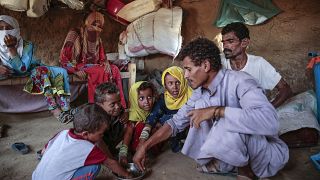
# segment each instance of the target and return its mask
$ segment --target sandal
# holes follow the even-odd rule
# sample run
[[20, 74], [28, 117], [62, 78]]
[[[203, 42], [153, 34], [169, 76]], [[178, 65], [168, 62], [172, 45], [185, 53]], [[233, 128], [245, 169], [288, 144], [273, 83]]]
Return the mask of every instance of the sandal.
[[42, 150], [43, 149], [39, 150], [36, 152], [37, 158], [39, 161], [41, 160], [43, 155], [42, 154]]
[[29, 151], [29, 147], [25, 144], [21, 142], [17, 142], [17, 143], [12, 144], [12, 146], [11, 146], [13, 150], [14, 150], [22, 154], [27, 154]]
[[79, 109], [75, 108], [73, 109], [72, 109], [68, 111], [64, 111], [60, 113], [58, 117], [58, 121], [64, 124], [67, 124], [73, 121], [74, 119], [74, 114], [78, 112], [78, 110]]

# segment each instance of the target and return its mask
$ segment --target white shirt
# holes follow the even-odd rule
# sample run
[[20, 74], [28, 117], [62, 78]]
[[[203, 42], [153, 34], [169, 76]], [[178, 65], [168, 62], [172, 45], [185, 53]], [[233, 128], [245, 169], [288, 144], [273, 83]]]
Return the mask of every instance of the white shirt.
[[[268, 90], [272, 90], [278, 83], [282, 77], [281, 76], [271, 64], [262, 57], [253, 55], [247, 54], [247, 60], [246, 64], [243, 69], [239, 70], [246, 72], [255, 78], [258, 83], [260, 84], [263, 89]], [[230, 60], [225, 58], [223, 54], [221, 56], [221, 62], [223, 67], [227, 69], [232, 69], [231, 67]]]
[[75, 172], [81, 167], [89, 165], [98, 164], [102, 164], [105, 159], [107, 158], [101, 150], [95, 145], [93, 143], [83, 139], [78, 135], [74, 134], [74, 129], [64, 130], [60, 132], [51, 139], [46, 145], [46, 149], [41, 160], [32, 175], [32, 180], [70, 180]]

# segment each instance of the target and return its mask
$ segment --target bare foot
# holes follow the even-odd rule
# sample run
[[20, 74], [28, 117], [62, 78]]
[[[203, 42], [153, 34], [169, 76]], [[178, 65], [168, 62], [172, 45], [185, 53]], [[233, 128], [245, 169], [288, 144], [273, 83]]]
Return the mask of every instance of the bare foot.
[[238, 173], [237, 180], [250, 180], [255, 179], [255, 176], [251, 169], [250, 165], [247, 165], [243, 167], [238, 167]]
[[55, 118], [59, 118], [59, 116], [62, 111], [58, 108], [57, 108], [53, 110], [51, 110], [51, 112]]

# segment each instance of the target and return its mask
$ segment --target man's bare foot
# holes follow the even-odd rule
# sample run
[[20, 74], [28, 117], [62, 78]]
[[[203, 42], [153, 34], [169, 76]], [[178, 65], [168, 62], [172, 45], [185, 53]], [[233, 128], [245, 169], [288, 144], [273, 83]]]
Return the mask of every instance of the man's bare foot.
[[252, 171], [250, 165], [247, 165], [243, 167], [239, 167], [238, 169], [238, 173], [237, 180], [252, 180], [256, 178], [256, 177]]

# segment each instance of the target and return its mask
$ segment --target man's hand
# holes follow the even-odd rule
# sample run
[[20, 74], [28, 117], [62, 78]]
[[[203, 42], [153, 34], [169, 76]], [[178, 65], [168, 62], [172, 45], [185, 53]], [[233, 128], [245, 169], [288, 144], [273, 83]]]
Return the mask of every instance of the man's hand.
[[141, 145], [137, 150], [133, 158], [134, 165], [135, 163], [141, 171], [144, 171], [145, 169], [145, 159], [146, 149], [144, 145]]
[[124, 125], [128, 123], [129, 119], [129, 112], [126, 112], [122, 113], [123, 114], [119, 117], [119, 121]]
[[0, 75], [6, 75], [10, 74], [10, 70], [6, 67], [2, 65], [0, 65]]
[[199, 128], [202, 121], [214, 118], [224, 117], [224, 113], [225, 107], [219, 106], [213, 106], [211, 107], [200, 109], [191, 110], [188, 114], [187, 114], [189, 118], [190, 116], [190, 125], [191, 127], [195, 126], [195, 128]]
[[86, 80], [87, 76], [87, 74], [83, 71], [78, 71], [74, 73], [76, 74], [75, 75], [78, 77], [82, 80]]

